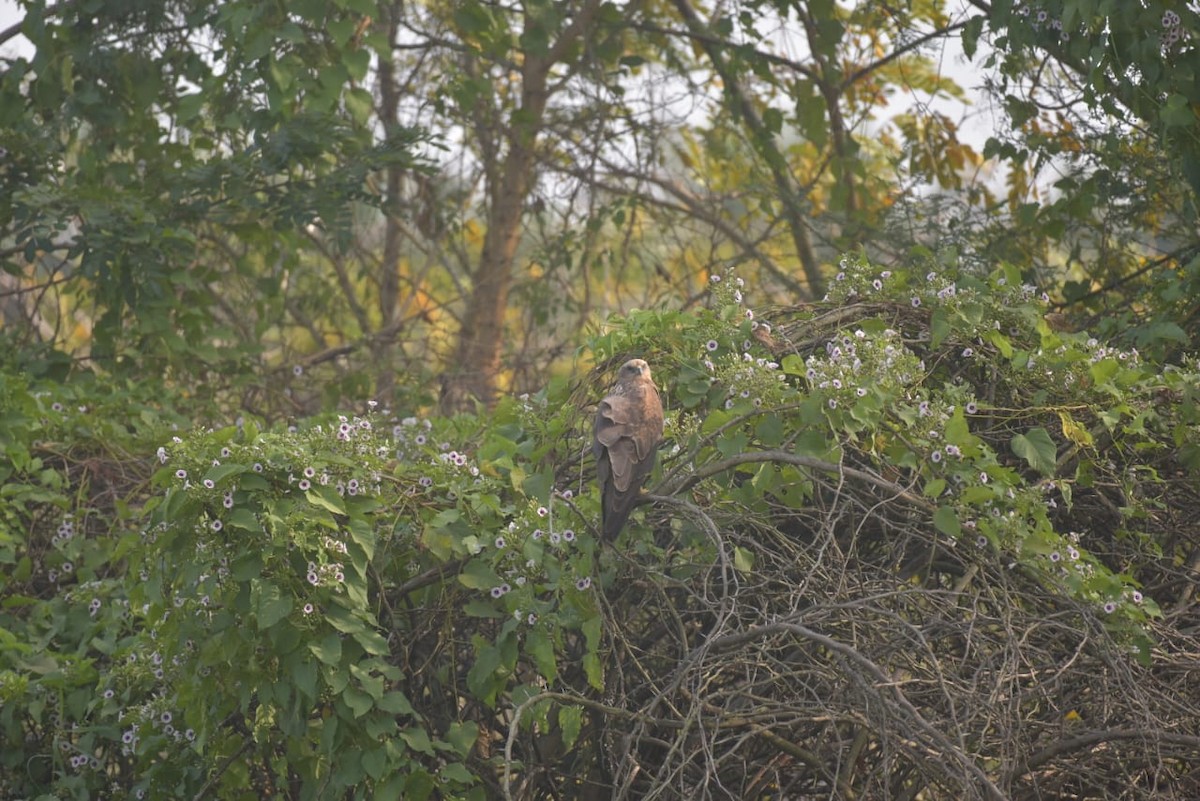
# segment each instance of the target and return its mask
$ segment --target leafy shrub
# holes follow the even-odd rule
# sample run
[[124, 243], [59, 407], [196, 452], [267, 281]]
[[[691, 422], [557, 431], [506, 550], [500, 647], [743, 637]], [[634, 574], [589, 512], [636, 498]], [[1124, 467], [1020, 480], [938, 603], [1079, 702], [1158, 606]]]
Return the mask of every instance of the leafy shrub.
[[155, 386], [81, 383], [36, 385], [21, 376], [0, 372], [0, 565], [0, 797], [17, 798], [49, 793], [61, 798], [87, 798], [93, 792], [111, 792], [110, 777], [127, 775], [130, 762], [122, 748], [119, 723], [125, 695], [106, 678], [135, 646], [138, 632], [129, 608], [128, 558], [139, 542], [138, 510], [150, 476], [149, 460], [139, 459], [148, 442], [159, 440], [181, 419], [159, 405]]
[[[1196, 463], [1195, 369], [1158, 370], [1132, 353], [1047, 326], [1038, 297], [1010, 267], [977, 276], [924, 255], [911, 269], [887, 271], [847, 258], [824, 303], [757, 312], [734, 275], [714, 279], [711, 310], [632, 313], [592, 341], [598, 372], [575, 387], [558, 381], [536, 396], [508, 399], [487, 415], [423, 420], [376, 408], [265, 431], [254, 421], [172, 435], [155, 421], [125, 434], [142, 445], [105, 464], [142, 465], [103, 519], [95, 510], [97, 484], [72, 482], [36, 462], [46, 398], [11, 384], [3, 406], [25, 445], [9, 446], [15, 488], [6, 490], [5, 517], [26, 527], [1, 544], [17, 578], [6, 587], [4, 718], [8, 795], [148, 797], [584, 797], [595, 788], [678, 794], [811, 792], [836, 784], [859, 795], [925, 792], [930, 797], [996, 797], [1038, 784], [1083, 796], [1138, 797], [1146, 781], [1181, 787], [1200, 702], [1176, 669], [1193, 638], [1159, 613], [1189, 547], [1185, 484]], [[650, 360], [669, 408], [660, 479], [616, 548], [600, 548], [588, 464], [588, 405], [604, 393], [606, 371], [633, 353]], [[1080, 721], [1121, 759], [1054, 745], [1063, 727]], [[35, 583], [35, 550], [44, 565], [71, 558], [78, 584]], [[74, 527], [108, 525], [106, 537], [62, 537], [71, 497], [82, 499]], [[154, 469], [137, 534], [128, 523]]]

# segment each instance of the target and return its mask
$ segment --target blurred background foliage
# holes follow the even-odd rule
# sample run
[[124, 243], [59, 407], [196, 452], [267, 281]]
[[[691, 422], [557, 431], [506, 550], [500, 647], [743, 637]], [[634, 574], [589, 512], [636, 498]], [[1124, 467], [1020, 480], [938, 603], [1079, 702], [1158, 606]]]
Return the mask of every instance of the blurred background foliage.
[[[578, 332], [612, 312], [693, 304], [709, 273], [734, 266], [766, 298], [795, 301], [822, 298], [837, 254], [860, 248], [881, 264], [902, 260], [913, 245], [951, 245], [977, 263], [1012, 262], [1070, 321], [1170, 358], [1185, 349], [1195, 328], [1197, 125], [1195, 11], [1160, 1], [1114, 11], [1086, 2], [1011, 4], [748, 2], [733, 8], [672, 3], [391, 4], [347, 2], [23, 4], [24, 20], [2, 35], [31, 45], [6, 58], [2, 83], [2, 314], [11, 357], [46, 373], [153, 374], [227, 412], [242, 408], [272, 418], [315, 412], [343, 397], [406, 398], [450, 412], [541, 387], [547, 375], [570, 370]], [[946, 70], [958, 47], [973, 58], [972, 69]]]
[[[0, 717], [5, 797], [530, 797], [747, 797], [785, 791], [885, 798], [1195, 798], [1199, 707], [1181, 666], [1197, 649], [1193, 591], [1200, 544], [1188, 525], [1198, 463], [1193, 342], [1199, 330], [1200, 25], [1195, 3], [761, 0], [726, 2], [259, 0], [22, 0], [19, 20], [0, 34], [0, 565]], [[588, 412], [617, 363], [632, 354], [650, 359], [671, 409], [658, 500], [619, 554], [595, 546], [585, 450]], [[1026, 664], [1071, 669], [1028, 684]]]

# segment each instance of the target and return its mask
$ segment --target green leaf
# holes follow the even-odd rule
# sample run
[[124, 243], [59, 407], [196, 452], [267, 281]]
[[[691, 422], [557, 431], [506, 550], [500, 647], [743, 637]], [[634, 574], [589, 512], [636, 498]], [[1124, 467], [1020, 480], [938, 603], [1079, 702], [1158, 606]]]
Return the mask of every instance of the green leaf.
[[341, 694], [342, 700], [350, 710], [355, 718], [360, 718], [365, 714], [374, 706], [374, 702], [370, 695], [351, 685], [347, 685], [343, 690]]
[[491, 645], [487, 645], [478, 651], [475, 660], [467, 674], [467, 686], [474, 695], [490, 705], [493, 701], [498, 690], [497, 679], [501, 663], [499, 649]]
[[329, 604], [326, 614], [326, 619], [334, 628], [343, 633], [353, 635], [365, 629], [366, 625], [363, 620], [337, 603]]
[[289, 656], [291, 678], [298, 690], [310, 701], [317, 700], [316, 682], [318, 673], [317, 664], [310, 658], [296, 658], [304, 655], [302, 650], [294, 653]]
[[971, 18], [964, 27], [961, 36], [961, 40], [963, 51], [969, 60], [973, 58], [977, 49], [978, 40], [981, 34], [985, 17], [981, 15]]
[[931, 316], [930, 328], [931, 332], [931, 346], [935, 348], [939, 346], [951, 332], [951, 326], [945, 310], [941, 308], [937, 308]]
[[459, 582], [468, 589], [489, 590], [503, 583], [495, 572], [482, 559], [476, 559], [467, 563], [458, 577]]
[[323, 508], [337, 515], [346, 516], [346, 510], [342, 498], [338, 496], [335, 489], [331, 487], [314, 487], [306, 491], [305, 496], [309, 502], [316, 506]]
[[557, 668], [553, 643], [545, 630], [540, 627], [535, 627], [529, 631], [526, 637], [526, 649], [533, 658], [539, 672], [547, 681], [552, 683], [557, 677]]
[[369, 120], [374, 108], [372, 93], [360, 87], [355, 87], [346, 93], [344, 99], [346, 108], [356, 123], [364, 124]]
[[321, 662], [334, 666], [340, 662], [342, 651], [341, 639], [336, 633], [330, 632], [318, 641], [309, 643], [309, 649]]
[[989, 330], [984, 334], [984, 338], [996, 347], [999, 352], [1007, 359], [1011, 359], [1014, 352], [1012, 345], [1008, 337], [996, 330]]
[[380, 633], [369, 627], [366, 627], [352, 635], [356, 641], [367, 653], [378, 656], [389, 654], [389, 649], [387, 641]]
[[373, 779], [377, 781], [382, 779], [387, 769], [388, 757], [386, 747], [381, 746], [363, 752], [361, 759], [363, 770]]
[[384, 695], [384, 682], [383, 677], [372, 673], [367, 669], [358, 664], [351, 664], [349, 668], [351, 675], [357, 679], [362, 689], [370, 695], [374, 701], [378, 701]]
[[255, 599], [257, 623], [260, 629], [268, 629], [274, 626], [291, 612], [293, 605], [293, 601], [290, 595], [284, 595], [275, 584], [265, 581], [251, 581], [252, 595]]
[[601, 638], [602, 623], [599, 616], [595, 616], [584, 621], [581, 627], [584, 634], [587, 647], [583, 662], [586, 676], [590, 685], [599, 690], [603, 689], [603, 671], [598, 654]]
[[479, 736], [479, 725], [472, 721], [451, 723], [445, 734], [445, 740], [453, 749], [456, 753], [465, 758], [475, 746]]
[[243, 507], [240, 507], [233, 510], [228, 516], [225, 521], [227, 526], [246, 531], [258, 532], [262, 530], [262, 526], [253, 512]]
[[364, 520], [358, 519], [353, 519], [348, 526], [352, 540], [362, 548], [367, 560], [374, 559], [376, 540], [375, 530]]
[[753, 553], [747, 549], [740, 546], [735, 546], [734, 551], [734, 568], [743, 573], [748, 574], [752, 572], [754, 568], [755, 558]]
[[1011, 442], [1011, 446], [1014, 453], [1024, 459], [1032, 468], [1045, 475], [1053, 475], [1056, 467], [1057, 447], [1047, 431], [1041, 427], [1037, 427], [1025, 433], [1014, 436]]
[[936, 528], [941, 532], [949, 536], [956, 537], [961, 536], [961, 525], [956, 512], [952, 507], [942, 506], [937, 509], [933, 517], [933, 521]]
[[212, 481], [219, 486], [223, 480], [231, 476], [246, 472], [250, 469], [244, 465], [233, 463], [225, 463], [212, 468], [205, 474], [204, 478]]
[[558, 711], [558, 721], [565, 750], [570, 751], [576, 742], [581, 731], [583, 712], [582, 707], [574, 705], [560, 707]]
[[427, 732], [421, 728], [415, 727], [400, 731], [399, 735], [409, 747], [418, 752], [430, 756], [434, 755], [434, 751], [432, 742]]
[[261, 553], [257, 551], [251, 551], [236, 558], [230, 570], [230, 574], [235, 581], [244, 582], [260, 575], [263, 565]]
[[391, 714], [399, 714], [415, 716], [416, 712], [411, 703], [404, 693], [398, 690], [393, 690], [384, 694], [378, 701], [376, 705], [380, 710]]

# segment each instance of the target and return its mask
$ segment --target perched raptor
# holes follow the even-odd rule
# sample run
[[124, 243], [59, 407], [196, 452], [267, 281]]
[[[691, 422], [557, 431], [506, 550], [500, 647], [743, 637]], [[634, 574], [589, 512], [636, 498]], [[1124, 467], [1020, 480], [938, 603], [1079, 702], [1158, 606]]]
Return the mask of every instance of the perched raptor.
[[602, 536], [611, 541], [617, 537], [636, 503], [641, 487], [652, 469], [663, 430], [663, 409], [648, 365], [643, 359], [633, 359], [621, 366], [616, 386], [600, 403], [595, 417], [593, 451], [597, 460], [598, 479], [601, 491]]

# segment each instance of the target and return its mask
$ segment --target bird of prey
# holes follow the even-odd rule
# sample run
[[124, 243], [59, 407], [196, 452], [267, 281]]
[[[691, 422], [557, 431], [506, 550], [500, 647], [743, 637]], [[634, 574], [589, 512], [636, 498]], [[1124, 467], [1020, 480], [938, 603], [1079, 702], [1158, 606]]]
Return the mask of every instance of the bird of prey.
[[600, 403], [595, 417], [593, 451], [597, 460], [598, 479], [601, 491], [602, 536], [611, 542], [618, 536], [637, 501], [641, 487], [652, 469], [663, 430], [663, 409], [647, 363], [641, 359], [633, 359], [621, 366], [615, 387]]

